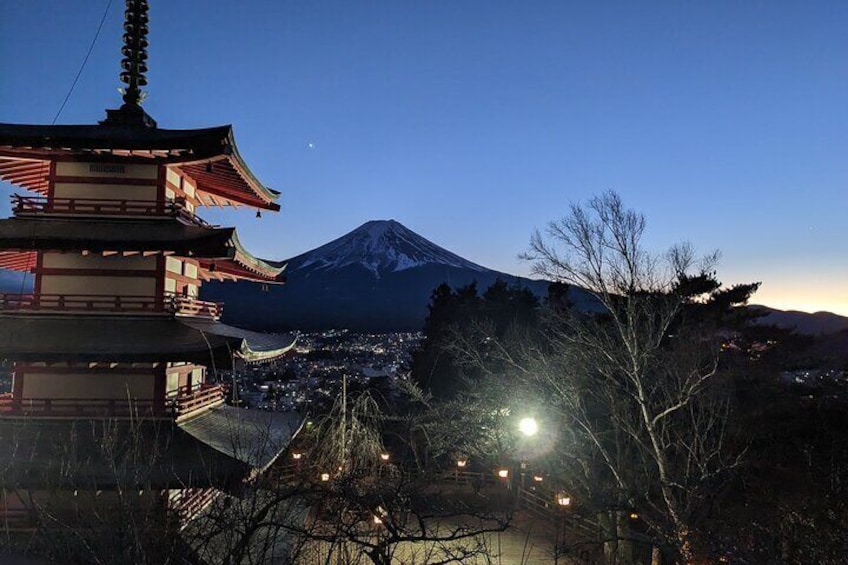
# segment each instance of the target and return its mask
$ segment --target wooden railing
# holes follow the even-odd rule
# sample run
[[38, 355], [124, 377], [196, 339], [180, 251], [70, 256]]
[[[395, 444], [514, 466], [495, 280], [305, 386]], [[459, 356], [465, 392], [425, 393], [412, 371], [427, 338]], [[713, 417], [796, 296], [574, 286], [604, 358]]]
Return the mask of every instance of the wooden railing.
[[153, 400], [100, 399], [96, 398], [35, 398], [15, 399], [12, 394], [0, 395], [0, 415], [20, 415], [54, 417], [126, 417], [140, 415], [167, 415], [168, 411], [163, 404], [158, 410]]
[[31, 197], [15, 194], [11, 196], [13, 213], [17, 216], [26, 216], [47, 214], [66, 215], [98, 215], [121, 216], [163, 216], [178, 217], [200, 226], [207, 227], [213, 227], [186, 208], [185, 200], [181, 198], [162, 201], [119, 199], [65, 198]]
[[216, 489], [212, 488], [184, 488], [169, 497], [168, 504], [171, 511], [175, 512], [179, 520], [181, 526], [186, 524], [207, 506], [213, 502], [220, 492]]
[[19, 415], [53, 417], [114, 417], [145, 416], [184, 416], [223, 401], [224, 391], [221, 385], [203, 384], [200, 389], [177, 397], [169, 402], [162, 402], [158, 404], [153, 400], [103, 399], [95, 398], [30, 398], [16, 399], [12, 393], [0, 394], [0, 415]]
[[183, 417], [211, 405], [222, 402], [224, 398], [224, 391], [223, 386], [206, 383], [204, 383], [199, 390], [183, 395], [177, 397], [174, 402], [175, 410], [177, 417]]
[[163, 299], [147, 296], [124, 295], [119, 296], [71, 294], [37, 294], [1, 293], [0, 298], [0, 310], [93, 313], [162, 313], [219, 319], [223, 310], [223, 303], [204, 301], [191, 297], [169, 294]]
[[149, 312], [166, 312], [166, 301], [158, 300], [154, 297], [127, 295], [121, 296], [70, 294], [25, 294], [3, 293], [0, 297], [0, 310], [53, 310], [77, 312]]
[[37, 524], [37, 518], [35, 513], [32, 509], [16, 507], [0, 507], [0, 531], [29, 531], [34, 530]]
[[165, 299], [171, 301], [169, 311], [179, 315], [205, 317], [211, 318], [216, 320], [220, 318], [223, 310], [223, 303], [206, 301], [199, 300], [195, 298], [178, 295], [173, 295]]

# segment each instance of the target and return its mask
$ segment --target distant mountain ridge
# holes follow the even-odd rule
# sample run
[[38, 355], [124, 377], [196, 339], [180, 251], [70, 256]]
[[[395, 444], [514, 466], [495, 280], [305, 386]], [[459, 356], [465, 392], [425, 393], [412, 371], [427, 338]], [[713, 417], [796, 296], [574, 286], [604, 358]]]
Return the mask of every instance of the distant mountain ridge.
[[[386, 331], [417, 330], [422, 329], [431, 292], [442, 282], [456, 288], [476, 281], [481, 293], [499, 278], [510, 284], [526, 287], [540, 297], [547, 296], [548, 282], [519, 277], [483, 267], [435, 244], [394, 220], [368, 221], [350, 232], [324, 245], [280, 263], [287, 263], [287, 283], [281, 287], [272, 286], [264, 293], [259, 285], [240, 283], [206, 283], [202, 288], [203, 299], [225, 301], [224, 321], [265, 330], [319, 330], [333, 328], [347, 328], [360, 331]], [[572, 298], [576, 303], [588, 300], [588, 295], [578, 289]]]
[[790, 310], [781, 310], [760, 305], [750, 305], [751, 309], [765, 314], [756, 319], [755, 323], [759, 325], [772, 325], [784, 329], [793, 330], [797, 333], [808, 335], [826, 335], [848, 330], [848, 317], [841, 316], [830, 312], [823, 311], [812, 313]]
[[[266, 293], [260, 285], [251, 283], [212, 282], [202, 285], [202, 298], [225, 302], [224, 321], [261, 330], [320, 330], [334, 328], [347, 328], [359, 331], [390, 331], [422, 329], [432, 289], [444, 282], [455, 288], [476, 282], [481, 293], [499, 278], [510, 284], [526, 287], [543, 299], [547, 294], [548, 282], [510, 275], [481, 266], [437, 245], [394, 220], [373, 220], [328, 243], [283, 262], [268, 261], [278, 265], [286, 262], [288, 282], [281, 287], [272, 285]], [[809, 313], [777, 310], [763, 306], [750, 306], [766, 313], [754, 323], [772, 325], [812, 335], [833, 333], [848, 329], [848, 318], [827, 312]], [[570, 288], [570, 299], [579, 308], [592, 309], [596, 303], [589, 293], [579, 288]]]

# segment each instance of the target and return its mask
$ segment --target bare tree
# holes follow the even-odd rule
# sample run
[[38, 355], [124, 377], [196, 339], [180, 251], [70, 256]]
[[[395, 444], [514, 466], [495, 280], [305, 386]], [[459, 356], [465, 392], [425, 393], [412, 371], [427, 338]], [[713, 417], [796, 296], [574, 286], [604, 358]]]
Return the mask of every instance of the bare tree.
[[[569, 309], [551, 309], [543, 344], [531, 365], [536, 382], [549, 392], [577, 437], [606, 470], [623, 502], [640, 512], [655, 532], [662, 532], [684, 562], [692, 562], [695, 553], [693, 523], [701, 505], [708, 500], [716, 479], [740, 461], [725, 441], [730, 403], [719, 387], [719, 342], [715, 332], [687, 316], [687, 305], [712, 301], [720, 291], [711, 270], [719, 255], [714, 253], [696, 262], [692, 248], [682, 244], [661, 255], [649, 252], [643, 242], [646, 223], [642, 215], [625, 208], [618, 194], [610, 192], [591, 199], [586, 206], [572, 205], [568, 216], [550, 223], [545, 235], [535, 232], [527, 258], [533, 261], [535, 273], [587, 289], [601, 307], [598, 316]], [[757, 286], [750, 284], [741, 295], [744, 300]], [[712, 282], [698, 286], [691, 281]]]
[[429, 564], [465, 563], [490, 555], [488, 535], [504, 531], [510, 523], [510, 505], [498, 505], [444, 480], [446, 474], [438, 457], [415, 458], [407, 449], [413, 442], [398, 442], [390, 454], [383, 444], [386, 428], [393, 427], [395, 439], [405, 431], [421, 429], [409, 421], [415, 414], [387, 416], [368, 393], [355, 397], [344, 406], [340, 398], [326, 419], [316, 426], [314, 434], [302, 440], [310, 446], [307, 465], [299, 468], [300, 494], [311, 506], [310, 518], [302, 527], [291, 529], [312, 543], [329, 558], [330, 554], [345, 556], [346, 562], [358, 563], [362, 558], [375, 565], [386, 565], [399, 562]]
[[590, 298], [578, 307], [550, 299], [538, 333], [495, 340], [483, 326], [455, 332], [452, 347], [469, 363], [487, 374], [477, 389], [507, 387], [512, 397], [536, 398], [538, 407], [557, 428], [552, 467], [561, 471], [563, 481], [582, 494], [585, 503], [600, 510], [599, 518], [609, 563], [632, 563], [635, 559], [631, 540], [648, 540], [658, 547], [653, 560], [659, 560], [661, 551], [688, 564], [695, 559], [698, 521], [742, 454], [728, 442], [732, 402], [720, 364], [720, 336], [714, 324], [705, 323], [706, 315], [744, 302], [758, 285], [741, 285], [723, 290], [711, 271], [718, 257], [716, 252], [697, 261], [690, 245], [680, 245], [663, 254], [648, 252], [643, 240], [646, 224], [644, 216], [626, 208], [617, 194], [609, 192], [590, 200], [586, 206], [572, 205], [568, 215], [533, 235], [526, 259], [532, 260], [536, 274], [588, 291]]

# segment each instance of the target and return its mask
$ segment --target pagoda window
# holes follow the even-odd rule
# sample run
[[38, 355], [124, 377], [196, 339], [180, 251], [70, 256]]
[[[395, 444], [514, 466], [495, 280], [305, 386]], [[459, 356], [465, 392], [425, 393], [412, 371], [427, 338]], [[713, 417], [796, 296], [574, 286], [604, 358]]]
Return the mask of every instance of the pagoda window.
[[177, 280], [170, 278], [165, 278], [165, 284], [164, 289], [166, 293], [177, 293]]
[[166, 271], [176, 274], [182, 275], [183, 263], [181, 260], [168, 256], [170, 257], [166, 257]]
[[144, 179], [155, 181], [158, 176], [158, 165], [152, 165], [120, 163], [63, 162], [56, 162], [56, 177], [67, 177], [75, 178], [88, 177], [101, 179], [105, 178], [110, 179], [115, 178], [117, 182], [124, 179]]

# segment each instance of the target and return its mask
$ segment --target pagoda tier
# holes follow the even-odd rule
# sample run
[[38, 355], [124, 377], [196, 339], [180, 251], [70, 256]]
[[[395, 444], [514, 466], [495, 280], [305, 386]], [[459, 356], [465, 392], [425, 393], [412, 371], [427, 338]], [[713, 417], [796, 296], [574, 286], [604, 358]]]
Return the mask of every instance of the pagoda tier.
[[158, 165], [171, 172], [173, 178], [188, 178], [197, 192], [198, 205], [211, 206], [247, 206], [276, 211], [280, 208], [275, 202], [280, 193], [261, 184], [249, 169], [237, 150], [231, 126], [192, 130], [169, 130], [147, 127], [104, 124], [55, 126], [40, 125], [0, 124], [0, 179], [40, 194], [49, 196], [51, 183], [72, 182], [78, 179], [72, 172], [55, 167], [55, 163], [70, 162], [98, 163], [104, 172], [118, 172], [133, 165]]
[[98, 363], [105, 367], [119, 363], [161, 363], [179, 361], [230, 369], [235, 358], [248, 363], [267, 362], [281, 357], [294, 346], [295, 340], [293, 334], [267, 334], [245, 330], [203, 318], [181, 318], [93, 316], [7, 315], [0, 316], [0, 357], [10, 357], [20, 362], [69, 363], [89, 363], [93, 369]]
[[[0, 465], [8, 473], [5, 479], [19, 488], [56, 488], [83, 489], [87, 486], [102, 489], [118, 486], [136, 490], [154, 485], [156, 489], [181, 489], [197, 483], [229, 490], [266, 469], [288, 445], [303, 423], [303, 418], [300, 414], [245, 410], [224, 405], [212, 408], [197, 417], [179, 423], [157, 420], [99, 422], [91, 420], [31, 420], [26, 427], [9, 420], [0, 420], [0, 441], [15, 448], [0, 452]], [[104, 449], [104, 438], [133, 438], [117, 457]], [[68, 443], [74, 443], [73, 453], [66, 449]]]
[[270, 283], [282, 283], [285, 266], [274, 266], [255, 257], [242, 246], [234, 228], [218, 228], [189, 224], [174, 218], [150, 219], [124, 219], [118, 222], [113, 218], [95, 218], [77, 219], [55, 218], [50, 219], [17, 217], [0, 221], [0, 267], [28, 271], [37, 268], [33, 252], [80, 253], [85, 255], [96, 254], [107, 256], [121, 255], [122, 257], [164, 255], [187, 256], [199, 262], [201, 279], [246, 279]]

